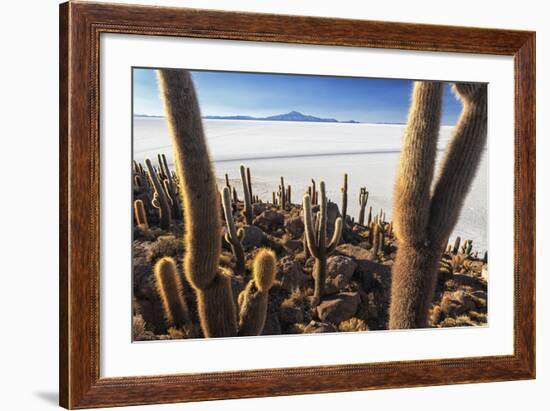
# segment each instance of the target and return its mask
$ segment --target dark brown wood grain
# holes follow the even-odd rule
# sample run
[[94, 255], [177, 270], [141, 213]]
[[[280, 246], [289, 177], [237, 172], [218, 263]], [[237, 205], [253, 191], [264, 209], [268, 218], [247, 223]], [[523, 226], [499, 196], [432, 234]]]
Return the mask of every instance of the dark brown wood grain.
[[[321, 18], [221, 12], [190, 9], [71, 2], [60, 5], [60, 405], [69, 408], [81, 408], [297, 394], [527, 379], [535, 377], [535, 36], [534, 32]], [[448, 52], [481, 53], [513, 56], [515, 63], [515, 298], [515, 339], [513, 355], [478, 358], [293, 368], [148, 377], [100, 378], [99, 369], [99, 116], [98, 106], [100, 34], [109, 32], [134, 34], [242, 40]]]

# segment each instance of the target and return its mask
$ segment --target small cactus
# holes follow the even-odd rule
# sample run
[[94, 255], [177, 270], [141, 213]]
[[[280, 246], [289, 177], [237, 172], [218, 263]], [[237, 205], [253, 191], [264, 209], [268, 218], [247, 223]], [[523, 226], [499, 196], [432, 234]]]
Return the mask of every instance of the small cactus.
[[161, 257], [154, 266], [154, 275], [157, 292], [162, 302], [164, 313], [168, 327], [175, 327], [180, 329], [184, 329], [186, 333], [189, 337], [193, 335], [193, 327], [190, 320], [188, 307], [185, 300], [183, 292], [183, 288], [180, 276], [177, 270], [175, 261], [170, 257]]
[[[332, 238], [327, 247], [326, 240], [327, 212], [327, 200], [325, 192], [325, 185], [322, 180], [319, 185], [320, 187], [320, 210], [316, 221], [314, 224], [311, 206], [311, 200], [309, 194], [305, 195], [303, 201], [303, 207], [305, 231], [309, 251], [315, 259], [313, 274], [315, 281], [315, 285], [313, 301], [313, 305], [317, 305], [323, 296], [325, 287], [327, 262], [327, 256], [334, 251], [340, 240], [343, 222], [340, 217], [336, 219], [334, 230]], [[318, 225], [318, 229], [316, 229], [315, 225]]]
[[248, 284], [244, 291], [239, 296], [239, 336], [253, 336], [262, 334], [265, 323], [267, 311], [268, 299], [268, 293], [273, 284], [275, 279], [277, 263], [275, 253], [269, 249], [261, 249], [254, 259], [252, 268], [253, 278]]
[[145, 209], [143, 201], [138, 199], [134, 201], [134, 213], [136, 222], [138, 226], [141, 226], [145, 228], [148, 228], [149, 226]]

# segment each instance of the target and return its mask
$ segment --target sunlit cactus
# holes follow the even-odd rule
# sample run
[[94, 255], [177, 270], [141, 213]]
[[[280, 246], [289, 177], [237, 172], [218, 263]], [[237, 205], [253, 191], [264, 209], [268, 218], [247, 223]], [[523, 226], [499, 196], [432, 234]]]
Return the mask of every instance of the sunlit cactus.
[[235, 336], [237, 332], [237, 321], [230, 278], [219, 267], [221, 248], [221, 231], [220, 200], [205, 138], [200, 111], [191, 75], [188, 71], [171, 69], [158, 70], [159, 84], [173, 147], [177, 173], [182, 196], [185, 226], [184, 240], [185, 244], [184, 270], [186, 278], [195, 290], [201, 327], [205, 337], [226, 337]]
[[174, 327], [184, 329], [188, 336], [192, 336], [194, 331], [190, 320], [188, 307], [183, 292], [183, 288], [180, 276], [177, 270], [175, 261], [170, 257], [163, 257], [157, 261], [154, 267], [154, 273], [156, 288], [163, 305], [164, 312], [168, 327]]
[[149, 226], [146, 213], [145, 207], [143, 201], [138, 199], [134, 201], [134, 214], [136, 222], [137, 225], [146, 228], [150, 227]]
[[448, 146], [446, 155], [441, 164], [436, 183], [432, 184], [441, 114], [443, 82], [416, 82], [414, 89], [395, 186], [393, 214], [398, 245], [398, 250], [392, 272], [392, 283], [389, 327], [393, 329], [426, 327], [428, 323], [428, 313], [432, 303], [439, 264], [445, 243], [456, 223], [465, 198], [476, 172], [486, 143], [487, 129], [487, 86], [482, 84], [460, 83], [454, 85], [454, 90], [463, 103], [463, 109]]
[[276, 273], [277, 263], [275, 254], [271, 249], [259, 249], [259, 251], [254, 259], [252, 268], [253, 278], [248, 284], [244, 291], [239, 296], [239, 336], [246, 336], [260, 335], [264, 327], [266, 318], [268, 301], [268, 294], [274, 282]]

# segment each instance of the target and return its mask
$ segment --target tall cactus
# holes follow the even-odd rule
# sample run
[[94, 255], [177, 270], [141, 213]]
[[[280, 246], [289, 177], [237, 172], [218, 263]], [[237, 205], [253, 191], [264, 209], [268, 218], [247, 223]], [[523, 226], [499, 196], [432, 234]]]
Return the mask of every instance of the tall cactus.
[[[365, 213], [365, 209], [367, 204], [369, 193], [366, 189], [366, 187], [361, 187], [360, 191], [359, 200], [360, 210], [358, 222], [360, 225], [364, 225]], [[369, 212], [369, 216], [372, 217], [371, 214], [371, 209]], [[370, 220], [368, 223], [370, 224]]]
[[145, 161], [147, 169], [147, 174], [150, 182], [154, 189], [154, 197], [152, 202], [153, 206], [159, 210], [160, 223], [160, 227], [164, 230], [169, 230], [171, 225], [171, 207], [162, 183], [149, 158], [148, 157]]
[[269, 249], [261, 249], [253, 260], [253, 278], [248, 284], [244, 291], [239, 296], [239, 336], [249, 336], [260, 335], [264, 327], [266, 318], [268, 301], [268, 293], [274, 282], [276, 273], [276, 260], [275, 253]]
[[182, 282], [177, 270], [175, 261], [170, 257], [163, 257], [157, 261], [154, 267], [154, 273], [156, 288], [161, 299], [166, 320], [169, 327], [175, 327], [180, 329], [184, 329], [188, 337], [194, 336], [193, 327], [190, 320], [188, 307], [184, 297]]
[[249, 174], [246, 170], [245, 166], [241, 164], [240, 168], [241, 180], [242, 180], [244, 196], [244, 212], [246, 223], [252, 226], [253, 220], [252, 196], [250, 190], [251, 186], [250, 182], [248, 178]]
[[249, 167], [246, 167], [246, 174], [248, 191], [253, 204], [255, 202], [254, 200], [254, 196], [252, 187], [251, 172]]
[[245, 258], [242, 244], [236, 229], [233, 217], [232, 209], [231, 195], [229, 187], [223, 187], [222, 198], [222, 202], [227, 231], [225, 238], [229, 243], [236, 260], [235, 272], [238, 274], [244, 274], [245, 270]]
[[280, 178], [279, 192], [280, 204], [280, 209], [283, 210], [285, 209], [287, 204], [286, 195], [287, 194], [285, 188], [284, 178], [282, 175]]
[[[325, 190], [325, 184], [322, 180], [319, 185], [320, 197], [320, 210], [315, 224], [313, 218], [311, 200], [309, 194], [304, 195], [303, 206], [305, 233], [309, 251], [315, 259], [313, 271], [313, 275], [315, 282], [313, 305], [317, 305], [323, 296], [325, 287], [327, 263], [327, 256], [331, 254], [339, 243], [342, 230], [342, 220], [339, 216], [336, 220], [333, 235], [328, 245], [326, 244], [327, 212], [327, 200]], [[316, 231], [316, 225], [319, 225]]]
[[345, 226], [346, 222], [348, 197], [348, 173], [344, 174], [344, 180], [343, 185], [341, 189], [342, 195], [342, 216]]
[[199, 106], [190, 72], [182, 70], [163, 69], [158, 71], [159, 84], [173, 147], [177, 173], [184, 207], [185, 234], [184, 236], [185, 246], [184, 269], [186, 278], [196, 291], [197, 305], [201, 327], [205, 337], [228, 337], [237, 335], [237, 322], [230, 278], [221, 271], [219, 264], [221, 249], [221, 231], [220, 200], [204, 134]]
[[415, 82], [412, 102], [404, 137], [404, 143], [394, 191], [394, 211], [395, 233], [398, 240], [398, 251], [393, 268], [389, 327], [393, 329], [426, 327], [428, 322], [428, 314], [433, 298], [439, 263], [445, 243], [457, 221], [464, 200], [476, 172], [486, 142], [487, 128], [487, 103], [486, 84], [458, 83], [454, 85], [454, 90], [463, 103], [463, 110], [450, 142], [432, 193], [430, 192], [434, 172], [437, 142], [440, 125], [443, 82]]

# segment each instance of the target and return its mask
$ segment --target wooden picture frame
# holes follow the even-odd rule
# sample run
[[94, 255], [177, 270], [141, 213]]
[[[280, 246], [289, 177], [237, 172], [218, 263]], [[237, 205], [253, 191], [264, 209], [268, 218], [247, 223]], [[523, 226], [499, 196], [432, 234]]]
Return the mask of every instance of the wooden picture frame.
[[[70, 2], [60, 5], [60, 404], [67, 408], [84, 408], [329, 392], [528, 379], [535, 378], [535, 32], [322, 18], [211, 11], [193, 9]], [[515, 77], [515, 138], [514, 339], [514, 355], [347, 365], [171, 375], [148, 377], [100, 378], [99, 365], [99, 166], [99, 50], [101, 33], [109, 33], [239, 40], [445, 52], [476, 53], [513, 56]]]

